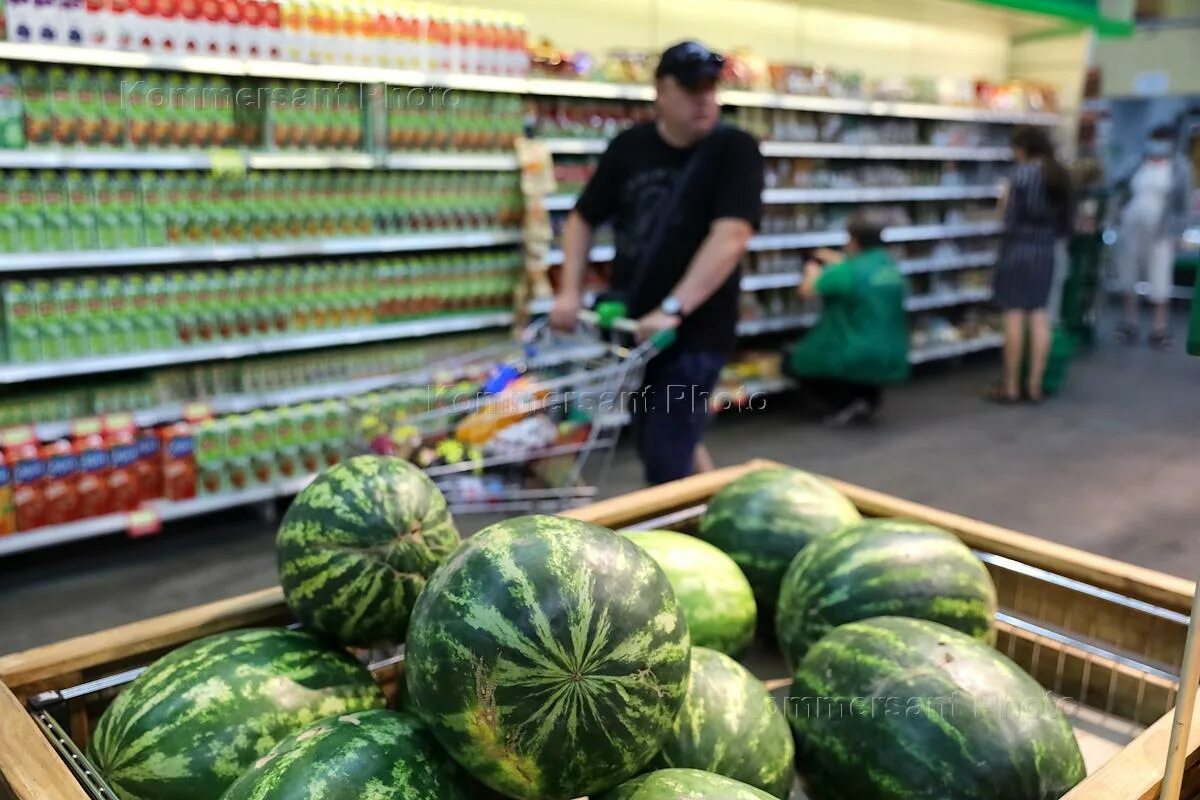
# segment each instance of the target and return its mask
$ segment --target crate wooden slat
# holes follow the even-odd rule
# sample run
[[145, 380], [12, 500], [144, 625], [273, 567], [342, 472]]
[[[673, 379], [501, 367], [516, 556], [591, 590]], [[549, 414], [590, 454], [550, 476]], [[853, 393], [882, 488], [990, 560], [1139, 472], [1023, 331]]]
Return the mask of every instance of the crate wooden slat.
[[[1101, 589], [1081, 592], [1069, 585], [1038, 580], [1037, 576], [1007, 568], [1002, 559], [989, 563], [1005, 612], [1086, 641], [1097, 641], [1143, 661], [1121, 661], [1000, 621], [997, 645], [1048, 688], [1066, 696], [1106, 703], [1133, 727], [1153, 723], [1069, 795], [1066, 800], [1149, 800], [1156, 796], [1165, 758], [1175, 691], [1168, 670], [1159, 676], [1140, 672], [1130, 663], [1161, 664], [1176, 671], [1181, 657], [1183, 632], [1176, 618], [1149, 606], [1185, 613], [1190, 606], [1193, 583], [853, 485], [833, 481], [866, 515], [907, 517], [947, 528], [975, 549]], [[86, 795], [25, 710], [25, 701], [39, 692], [64, 688], [148, 662], [173, 647], [202, 636], [239, 627], [280, 624], [291, 620], [279, 588], [272, 588], [0, 658], [0, 797], [15, 800], [85, 800]], [[776, 465], [768, 461], [754, 461], [666, 486], [651, 488], [570, 511], [565, 515], [616, 529], [705, 504], [718, 489], [749, 471]], [[1194, 721], [1184, 798], [1200, 797], [1200, 716]], [[81, 704], [71, 709], [86, 725], [93, 710]], [[785, 691], [789, 681], [783, 676], [771, 682], [775, 690]], [[682, 521], [680, 528], [690, 529], [695, 519]], [[379, 677], [394, 681], [397, 669]]]

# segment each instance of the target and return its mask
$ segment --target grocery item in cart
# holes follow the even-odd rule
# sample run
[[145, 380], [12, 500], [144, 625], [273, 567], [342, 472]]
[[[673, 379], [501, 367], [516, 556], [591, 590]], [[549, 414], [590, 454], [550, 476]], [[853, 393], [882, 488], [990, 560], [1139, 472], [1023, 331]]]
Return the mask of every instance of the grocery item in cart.
[[483, 445], [484, 455], [511, 458], [518, 458], [531, 455], [555, 443], [559, 435], [558, 426], [545, 414], [537, 414], [500, 430]]

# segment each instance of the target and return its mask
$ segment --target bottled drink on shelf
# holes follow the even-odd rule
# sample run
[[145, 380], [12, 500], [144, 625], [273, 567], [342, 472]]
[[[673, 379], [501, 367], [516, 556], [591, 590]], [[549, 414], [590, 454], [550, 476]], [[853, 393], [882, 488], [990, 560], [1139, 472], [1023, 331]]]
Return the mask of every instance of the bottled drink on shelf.
[[277, 0], [266, 0], [262, 4], [262, 20], [260, 46], [262, 57], [272, 60], [278, 60], [283, 58], [283, 37], [281, 12], [282, 14], [281, 3]]
[[258, 59], [266, 57], [264, 45], [264, 28], [265, 4], [258, 0], [240, 0], [238, 4], [240, 18], [240, 22], [236, 30], [236, 44], [241, 57], [249, 59]]

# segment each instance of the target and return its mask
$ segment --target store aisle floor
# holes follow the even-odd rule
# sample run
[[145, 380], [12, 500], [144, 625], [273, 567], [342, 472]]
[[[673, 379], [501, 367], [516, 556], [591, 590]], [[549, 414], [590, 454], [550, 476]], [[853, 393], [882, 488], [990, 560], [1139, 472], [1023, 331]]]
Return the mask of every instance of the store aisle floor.
[[[771, 458], [1137, 564], [1191, 577], [1200, 562], [1200, 537], [1196, 537], [1196, 476], [1200, 475], [1200, 363], [1177, 352], [1169, 354], [1107, 345], [1076, 363], [1066, 394], [1042, 407], [997, 408], [978, 399], [981, 388], [997, 372], [994, 358], [926, 375], [888, 397], [884, 424], [866, 430], [830, 431], [792, 412], [790, 398], [770, 398], [766, 412], [725, 416], [709, 440], [718, 463], [731, 464], [753, 457]], [[244, 510], [172, 529], [169, 534], [136, 542], [113, 537], [0, 562], [0, 653], [18, 650], [271, 585], [274, 581], [273, 526], [259, 511]], [[620, 451], [606, 495], [637, 489], [640, 476], [632, 451]]]

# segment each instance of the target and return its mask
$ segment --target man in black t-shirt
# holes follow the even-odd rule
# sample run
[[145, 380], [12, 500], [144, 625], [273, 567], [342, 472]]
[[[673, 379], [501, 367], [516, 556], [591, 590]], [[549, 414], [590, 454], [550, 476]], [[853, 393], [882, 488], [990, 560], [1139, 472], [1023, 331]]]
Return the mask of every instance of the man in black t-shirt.
[[611, 289], [628, 302], [630, 315], [638, 319], [641, 340], [665, 329], [678, 329], [677, 343], [648, 364], [642, 392], [634, 399], [635, 431], [648, 482], [655, 484], [681, 478], [713, 466], [700, 442], [707, 422], [708, 397], [735, 346], [740, 277], [739, 262], [761, 220], [763, 165], [757, 142], [746, 132], [720, 123], [716, 87], [725, 59], [694, 42], [683, 42], [664, 51], [656, 73], [656, 120], [627, 130], [612, 141], [564, 227], [562, 280], [550, 319], [557, 328], [572, 329], [580, 306], [581, 283], [596, 226], [612, 221], [617, 239]]

